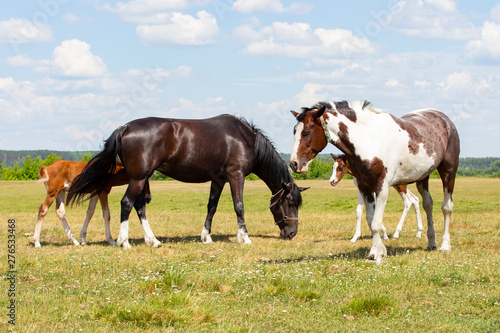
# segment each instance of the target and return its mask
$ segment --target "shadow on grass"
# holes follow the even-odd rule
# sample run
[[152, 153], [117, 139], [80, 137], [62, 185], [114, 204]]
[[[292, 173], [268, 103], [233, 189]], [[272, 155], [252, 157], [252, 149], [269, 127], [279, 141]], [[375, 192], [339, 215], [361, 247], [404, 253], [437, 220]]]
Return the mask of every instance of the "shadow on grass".
[[[278, 264], [299, 262], [306, 261], [333, 260], [364, 260], [368, 261], [367, 258], [370, 252], [370, 247], [363, 247], [345, 251], [341, 251], [337, 253], [320, 256], [303, 256], [292, 258], [286, 258], [263, 260], [260, 262], [267, 264]], [[388, 258], [398, 257], [413, 252], [425, 250], [425, 248], [418, 246], [403, 246], [405, 245], [398, 246], [386, 245]]]

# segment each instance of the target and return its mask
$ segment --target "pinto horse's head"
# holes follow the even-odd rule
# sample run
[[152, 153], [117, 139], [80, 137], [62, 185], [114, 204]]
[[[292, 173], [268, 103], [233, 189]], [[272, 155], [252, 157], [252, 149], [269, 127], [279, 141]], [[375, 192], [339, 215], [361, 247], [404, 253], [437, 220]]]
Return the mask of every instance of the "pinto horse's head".
[[320, 152], [326, 147], [328, 142], [323, 129], [320, 118], [324, 113], [326, 109], [325, 105], [320, 104], [317, 108], [303, 108], [300, 114], [294, 111], [290, 111], [294, 115], [298, 122], [294, 129], [294, 141], [291, 154], [290, 165], [293, 171], [297, 173], [304, 173], [308, 171], [308, 165], [316, 156]]
[[275, 222], [279, 227], [281, 231], [280, 236], [285, 239], [292, 239], [297, 234], [298, 226], [298, 209], [302, 203], [301, 192], [307, 189], [298, 187], [295, 183], [284, 183], [281, 189], [271, 196], [270, 209], [274, 217]]
[[333, 170], [332, 175], [330, 179], [330, 183], [332, 186], [336, 186], [345, 175], [346, 173], [350, 173], [349, 166], [347, 159], [345, 155], [337, 155], [331, 154], [331, 156], [334, 160], [334, 163], [332, 168]]

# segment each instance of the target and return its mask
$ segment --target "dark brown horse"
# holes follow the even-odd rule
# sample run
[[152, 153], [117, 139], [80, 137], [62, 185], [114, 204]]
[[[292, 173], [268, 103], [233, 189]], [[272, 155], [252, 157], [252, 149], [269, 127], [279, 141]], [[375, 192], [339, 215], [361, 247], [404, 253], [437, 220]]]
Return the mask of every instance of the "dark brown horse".
[[265, 182], [273, 194], [270, 208], [276, 223], [281, 230], [281, 237], [291, 239], [296, 235], [298, 226], [298, 208], [301, 204], [301, 189], [294, 183], [287, 166], [268, 139], [258, 129], [241, 119], [228, 115], [222, 115], [217, 117], [201, 120], [184, 120], [157, 118], [137, 119], [115, 130], [105, 143], [103, 151], [94, 157], [88, 167], [74, 181], [69, 190], [68, 203], [76, 201], [81, 202], [87, 194], [98, 193], [106, 183], [116, 166], [116, 159], [118, 155], [129, 176], [129, 185], [121, 202], [121, 220], [120, 231], [117, 243], [125, 248], [130, 248], [128, 240], [128, 219], [133, 206], [137, 211], [143, 227], [146, 244], [155, 248], [161, 244], [155, 237], [149, 226], [145, 213], [145, 198], [144, 185], [155, 170], [180, 181], [191, 183], [211, 182], [208, 211], [201, 237], [202, 241], [208, 243], [212, 241], [210, 236], [212, 219], [225, 183], [229, 181], [238, 224], [238, 242], [250, 243], [244, 219], [243, 192], [245, 176], [253, 172]]

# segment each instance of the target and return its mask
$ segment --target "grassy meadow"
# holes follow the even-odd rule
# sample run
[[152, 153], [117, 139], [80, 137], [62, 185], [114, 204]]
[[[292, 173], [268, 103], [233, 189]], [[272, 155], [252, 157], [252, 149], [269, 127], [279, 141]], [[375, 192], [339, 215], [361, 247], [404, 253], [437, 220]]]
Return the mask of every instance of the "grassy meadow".
[[[268, 208], [270, 192], [261, 181], [247, 181], [245, 185], [245, 202], [247, 226], [253, 245], [240, 245], [236, 241], [237, 225], [228, 185], [222, 196], [212, 229], [213, 244], [202, 244], [199, 239], [205, 217], [210, 184], [185, 184], [173, 181], [151, 182], [153, 200], [146, 210], [153, 232], [164, 245], [156, 250], [146, 247], [136, 214], [131, 215], [130, 234], [132, 250], [126, 251], [106, 243], [100, 207], [96, 211], [87, 236], [90, 245], [75, 247], [70, 244], [52, 207], [44, 221], [41, 237], [42, 248], [34, 249], [32, 240], [38, 208], [45, 196], [45, 186], [29, 181], [0, 181], [0, 262], [2, 293], [0, 299], [0, 331], [31, 332], [332, 332], [500, 332], [500, 179], [459, 178], [456, 185], [451, 226], [451, 253], [426, 252], [427, 237], [415, 238], [416, 230], [415, 212], [409, 211], [400, 239], [385, 241], [389, 256], [381, 265], [375, 265], [365, 259], [371, 246], [370, 231], [363, 220], [362, 239], [353, 244], [348, 241], [354, 233], [357, 192], [351, 181], [345, 180], [333, 189], [327, 181], [300, 181], [298, 185], [312, 187], [303, 194], [304, 204], [299, 213], [300, 223], [298, 236], [291, 241], [281, 240]], [[8, 324], [9, 287], [7, 247], [9, 219], [15, 219], [16, 247], [16, 325]], [[398, 194], [391, 190], [383, 222], [391, 237], [402, 213], [402, 203]], [[436, 231], [439, 249], [443, 226], [441, 209], [442, 195], [440, 180], [431, 180]], [[119, 227], [119, 203], [125, 187], [113, 189], [110, 198], [113, 237], [117, 238]], [[67, 208], [67, 220], [78, 240], [86, 206]], [[426, 230], [425, 212], [421, 209]], [[418, 194], [413, 184], [409, 189]]]

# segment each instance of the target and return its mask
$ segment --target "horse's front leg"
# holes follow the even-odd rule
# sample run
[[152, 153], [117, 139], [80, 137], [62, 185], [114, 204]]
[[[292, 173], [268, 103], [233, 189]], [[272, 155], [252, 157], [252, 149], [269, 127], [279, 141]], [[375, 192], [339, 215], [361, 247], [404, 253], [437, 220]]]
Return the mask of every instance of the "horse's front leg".
[[238, 232], [237, 237], [239, 243], [249, 244], [253, 243], [249, 238], [244, 218], [243, 192], [244, 184], [244, 176], [240, 171], [237, 174], [230, 178], [229, 183], [230, 181], [231, 192], [233, 200], [234, 208], [237, 216], [238, 228]]
[[217, 209], [218, 204], [225, 182], [221, 181], [220, 182], [212, 181], [211, 185], [209, 201], [207, 207], [207, 214], [205, 223], [201, 235], [201, 241], [207, 244], [212, 243], [212, 239], [210, 234], [211, 232], [212, 219]]
[[144, 233], [145, 243], [146, 245], [154, 248], [161, 247], [161, 243], [155, 236], [151, 229], [148, 221], [146, 217], [146, 193], [145, 188], [137, 198], [135, 202], [134, 207], [136, 210], [142, 226]]
[[367, 220], [372, 232], [372, 244], [368, 258], [370, 260], [374, 260], [377, 264], [381, 263], [384, 258], [387, 257], [387, 250], [382, 240], [382, 235], [384, 231], [384, 227], [382, 221], [388, 195], [388, 186], [384, 185], [378, 194], [376, 194], [366, 188], [362, 190], [363, 195], [365, 200]]
[[[121, 201], [120, 230], [116, 242], [118, 246], [123, 246], [124, 249], [130, 249], [131, 247], [129, 243], [129, 218], [131, 210], [135, 206], [138, 213], [140, 220], [143, 215], [145, 219], [145, 206], [144, 209], [144, 214], [139, 213], [141, 207], [145, 205], [145, 194], [143, 190], [145, 185], [146, 180], [138, 180], [130, 179], [129, 184], [125, 193]], [[136, 203], [139, 197], [141, 197], [140, 202]]]

